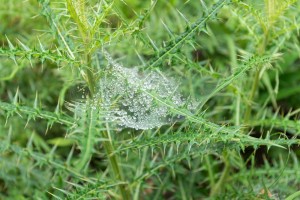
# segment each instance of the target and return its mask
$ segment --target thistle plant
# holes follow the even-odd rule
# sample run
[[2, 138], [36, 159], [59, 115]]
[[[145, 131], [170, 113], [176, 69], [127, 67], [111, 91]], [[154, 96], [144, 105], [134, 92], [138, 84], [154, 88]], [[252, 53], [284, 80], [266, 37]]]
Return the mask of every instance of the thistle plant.
[[0, 87], [0, 199], [214, 199], [299, 199], [299, 180], [298, 151], [300, 126], [299, 121], [299, 52], [300, 2], [295, 0], [240, 1], [236, 0], [196, 1], [134, 1], [37, 0], [21, 1], [13, 0], [0, 4]]

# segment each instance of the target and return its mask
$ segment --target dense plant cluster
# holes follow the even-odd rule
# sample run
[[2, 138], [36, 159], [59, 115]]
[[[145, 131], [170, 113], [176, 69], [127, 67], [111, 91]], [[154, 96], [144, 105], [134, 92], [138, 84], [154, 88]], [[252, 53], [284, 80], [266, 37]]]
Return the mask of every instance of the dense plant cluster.
[[300, 2], [296, 0], [216, 0], [184, 1], [90, 0], [31, 0], [25, 1], [11, 0], [1, 2], [0, 9], [0, 199], [184, 199], [296, 199], [300, 197], [299, 137], [300, 127], [299, 115], [300, 51]]

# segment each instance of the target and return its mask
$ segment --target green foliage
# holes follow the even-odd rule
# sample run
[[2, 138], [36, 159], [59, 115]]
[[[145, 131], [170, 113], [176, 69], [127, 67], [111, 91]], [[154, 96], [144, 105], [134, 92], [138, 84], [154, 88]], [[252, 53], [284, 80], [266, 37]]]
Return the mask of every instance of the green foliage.
[[12, 0], [0, 4], [0, 156], [0, 199], [201, 199], [297, 199], [299, 195], [299, 135], [300, 131], [299, 114], [300, 110], [299, 97], [299, 57], [300, 53], [299, 34], [300, 20], [299, 16], [300, 2], [295, 0], [237, 1], [233, 0], [199, 1], [164, 1], [52, 0], [24, 1]]

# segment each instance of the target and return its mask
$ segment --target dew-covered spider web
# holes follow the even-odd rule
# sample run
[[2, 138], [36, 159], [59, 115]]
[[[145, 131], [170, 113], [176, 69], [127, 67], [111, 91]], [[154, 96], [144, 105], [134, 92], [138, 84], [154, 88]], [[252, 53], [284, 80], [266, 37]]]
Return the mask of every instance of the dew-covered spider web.
[[[176, 84], [175, 80], [167, 77], [160, 72], [156, 71], [148, 72], [141, 72], [136, 68], [127, 68], [115, 62], [107, 52], [104, 52], [103, 54], [108, 63], [100, 80], [97, 87], [97, 92], [94, 97], [92, 105], [95, 107], [100, 105], [101, 109], [105, 112], [105, 121], [116, 122], [119, 126], [145, 130], [161, 126], [172, 122], [174, 118], [170, 107], [176, 108], [185, 106], [186, 102], [178, 90], [178, 84]], [[169, 106], [160, 102], [167, 102]], [[174, 116], [176, 117], [181, 118], [180, 116]]]

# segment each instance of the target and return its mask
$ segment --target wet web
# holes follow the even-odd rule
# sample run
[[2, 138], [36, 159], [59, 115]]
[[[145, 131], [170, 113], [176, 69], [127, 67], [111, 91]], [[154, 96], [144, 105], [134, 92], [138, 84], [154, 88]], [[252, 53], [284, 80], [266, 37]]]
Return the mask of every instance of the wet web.
[[[166, 76], [159, 71], [143, 72], [140, 71], [136, 68], [127, 68], [118, 63], [116, 63], [108, 53], [104, 51], [103, 54], [108, 63], [107, 67], [103, 71], [103, 75], [98, 83], [96, 90], [97, 92], [89, 105], [94, 109], [100, 108], [105, 113], [104, 117], [104, 121], [117, 123], [118, 126], [144, 130], [150, 129], [174, 122], [174, 119], [178, 119], [183, 120], [182, 116], [174, 115], [172, 112], [170, 107], [176, 108], [183, 107], [187, 105], [186, 101], [179, 92], [178, 85], [175, 80]], [[167, 102], [169, 106], [160, 102]]]

